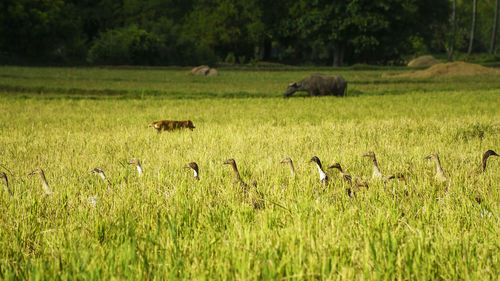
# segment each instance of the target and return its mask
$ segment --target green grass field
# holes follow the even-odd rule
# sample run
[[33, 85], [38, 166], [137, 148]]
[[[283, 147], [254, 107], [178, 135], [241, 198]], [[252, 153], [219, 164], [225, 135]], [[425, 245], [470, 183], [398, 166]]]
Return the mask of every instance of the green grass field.
[[[62, 68], [0, 67], [0, 171], [6, 172], [13, 195], [0, 188], [0, 279], [157, 280], [361, 280], [498, 280], [500, 273], [500, 157], [490, 157], [487, 172], [470, 178], [471, 171], [479, 167], [482, 153], [491, 148], [500, 153], [500, 76], [417, 79], [395, 79], [386, 75], [408, 71], [403, 68], [368, 70], [319, 68], [261, 69], [221, 69], [220, 77], [192, 77], [185, 68]], [[348, 97], [305, 98], [303, 94], [289, 99], [281, 98], [287, 84], [314, 72], [339, 73], [349, 81]], [[338, 161], [349, 174], [368, 180], [370, 187], [351, 199], [344, 193], [347, 186], [335, 171], [327, 170], [333, 183], [323, 192], [316, 166], [308, 160], [317, 155], [327, 167]], [[248, 203], [238, 186], [232, 186], [232, 168], [222, 164], [227, 158], [235, 158], [244, 182], [258, 181], [258, 191], [263, 192], [265, 208], [256, 210]], [[408, 183], [373, 181], [371, 161], [360, 156], [371, 150], [375, 152], [383, 174], [402, 172], [408, 176]], [[147, 124], [160, 119], [193, 120], [196, 129], [158, 134]], [[423, 158], [431, 153], [438, 153], [448, 179], [447, 190], [434, 179], [435, 164]], [[41, 167], [54, 194], [45, 196], [39, 175], [28, 176], [29, 172]], [[140, 177], [127, 162], [133, 157], [141, 159], [145, 173]], [[111, 193], [99, 176], [89, 171], [100, 166], [111, 180]], [[183, 166], [195, 160], [200, 167], [200, 182], [194, 181], [192, 172]], [[291, 177], [287, 166], [279, 163], [285, 157], [292, 157], [298, 174]], [[93, 195], [99, 200], [95, 206], [89, 202]]]

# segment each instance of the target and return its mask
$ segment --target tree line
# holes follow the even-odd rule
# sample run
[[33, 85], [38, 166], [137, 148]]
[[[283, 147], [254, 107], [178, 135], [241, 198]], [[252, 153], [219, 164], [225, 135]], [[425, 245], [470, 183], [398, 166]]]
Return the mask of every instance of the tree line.
[[72, 0], [2, 0], [0, 6], [0, 61], [7, 63], [168, 65], [186, 65], [213, 64], [217, 62], [242, 63], [269, 61], [291, 64], [343, 65], [359, 63], [376, 64], [401, 64], [410, 56], [417, 54], [434, 53], [448, 54], [450, 61], [456, 52], [471, 54], [477, 52], [495, 54], [497, 50], [496, 44], [498, 17], [498, 0], [343, 0], [337, 1], [315, 0]]

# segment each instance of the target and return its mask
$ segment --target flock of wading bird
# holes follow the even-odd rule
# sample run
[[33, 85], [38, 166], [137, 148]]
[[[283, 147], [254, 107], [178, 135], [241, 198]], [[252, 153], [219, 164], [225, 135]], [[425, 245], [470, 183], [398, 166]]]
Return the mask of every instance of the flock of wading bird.
[[[253, 188], [243, 181], [238, 170], [235, 160], [231, 158], [222, 163], [231, 166], [233, 171], [233, 184], [241, 188], [243, 193], [246, 197], [247, 201], [257, 209], [264, 207], [264, 194], [257, 190], [257, 181], [252, 182]], [[330, 169], [337, 169], [340, 177], [346, 184], [346, 192], [349, 197], [354, 198], [361, 189], [369, 189], [368, 183], [345, 172], [340, 163], [336, 163], [328, 167]], [[398, 173], [388, 176], [383, 175], [380, 169], [374, 152], [371, 151], [361, 156], [369, 158], [372, 162], [372, 180], [386, 182], [392, 180], [398, 180], [406, 183], [407, 179], [406, 175], [402, 173]], [[430, 154], [423, 159], [433, 159], [436, 166], [436, 172], [435, 177], [437, 181], [445, 187], [445, 191], [447, 191], [448, 180], [440, 162], [438, 154]], [[309, 160], [317, 166], [319, 176], [319, 180], [324, 191], [332, 182], [332, 181], [325, 171], [319, 158], [315, 156]], [[487, 161], [490, 156], [500, 156], [492, 150], [488, 150], [482, 155], [481, 165], [468, 176], [471, 177], [476, 176], [486, 171]], [[42, 182], [42, 188], [48, 197], [54, 193], [50, 188], [43, 170], [38, 168], [27, 175], [39, 174]], [[107, 185], [108, 191], [113, 192], [110, 181], [102, 169], [97, 167], [89, 173], [98, 174]], [[195, 162], [190, 162], [185, 167], [192, 170], [196, 181], [200, 181], [199, 170], [199, 165]], [[135, 166], [140, 177], [144, 173], [139, 159], [133, 158], [126, 164]], [[288, 163], [292, 177], [296, 175], [295, 168], [292, 159], [287, 157], [281, 161], [282, 165]], [[13, 193], [9, 186], [8, 178], [5, 172], [0, 172], [0, 177], [4, 182], [6, 190], [11, 196]], [[97, 202], [97, 198], [93, 196], [88, 199], [94, 206]], [[481, 198], [476, 198], [477, 203], [481, 203]], [[408, 195], [406, 189], [404, 194]]]

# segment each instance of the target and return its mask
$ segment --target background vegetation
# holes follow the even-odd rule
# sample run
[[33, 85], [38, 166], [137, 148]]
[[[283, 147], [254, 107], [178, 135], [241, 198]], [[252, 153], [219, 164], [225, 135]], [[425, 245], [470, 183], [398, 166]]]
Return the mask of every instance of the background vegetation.
[[[405, 69], [356, 70], [342, 69], [341, 74], [350, 81], [348, 98], [280, 98], [288, 83], [314, 70], [290, 68], [285, 71], [257, 71], [250, 69], [227, 69], [219, 77], [192, 77], [185, 68], [41, 68], [1, 67], [0, 125], [0, 170], [7, 173], [14, 197], [0, 189], [0, 279], [119, 279], [316, 280], [320, 279], [461, 280], [496, 280], [500, 274], [500, 216], [500, 158], [491, 158], [487, 173], [469, 178], [471, 171], [479, 166], [481, 154], [488, 149], [500, 150], [500, 81], [497, 76], [419, 79], [387, 78]], [[326, 165], [339, 161], [350, 174], [369, 180], [371, 175], [371, 162], [360, 155], [370, 150], [375, 150], [383, 173], [406, 172], [409, 179], [407, 184], [370, 182], [370, 189], [351, 200], [345, 193], [345, 184], [330, 170], [333, 185], [321, 193], [316, 167], [307, 161], [316, 154]], [[231, 168], [221, 163], [228, 158], [236, 159], [244, 181], [258, 180], [258, 188], [265, 196], [265, 209], [256, 210], [241, 198], [241, 191], [233, 185]], [[196, 130], [157, 134], [146, 124], [159, 119], [192, 119]], [[434, 180], [435, 164], [422, 158], [433, 152], [438, 153], [450, 182], [448, 192]], [[38, 167], [43, 168], [54, 194], [46, 198], [42, 190], [39, 177], [26, 174]], [[294, 160], [298, 173], [294, 179], [279, 161], [287, 155]], [[196, 183], [184, 165], [192, 161], [199, 163], [201, 181]], [[126, 162], [133, 157], [141, 158], [145, 172], [141, 178]], [[112, 192], [108, 192], [104, 182], [89, 170], [102, 167], [110, 179]], [[99, 200], [94, 207], [90, 202], [93, 195]]]
[[[456, 57], [467, 51], [471, 37], [473, 1], [439, 0], [330, 1], [282, 0], [269, 1], [259, 0], [91, 0], [82, 1], [66, 0], [47, 1], [33, 0], [4, 0], [0, 4], [0, 63], [16, 64], [25, 63], [74, 64], [181, 65], [212, 64], [216, 62], [247, 63], [263, 60], [292, 64], [338, 65], [359, 63], [380, 64], [402, 64], [411, 56], [430, 53], [445, 55], [453, 47]], [[492, 60], [498, 48], [495, 44], [490, 48], [492, 39], [500, 36], [494, 31], [494, 17], [498, 11], [497, 0], [477, 0], [477, 22], [472, 42], [472, 53], [489, 53]], [[456, 8], [453, 13], [453, 1]]]

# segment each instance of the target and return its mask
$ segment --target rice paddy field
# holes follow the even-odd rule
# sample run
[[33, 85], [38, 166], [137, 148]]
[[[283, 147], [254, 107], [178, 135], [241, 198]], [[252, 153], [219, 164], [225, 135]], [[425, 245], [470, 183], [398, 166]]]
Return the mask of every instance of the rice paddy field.
[[[346, 69], [289, 67], [281, 68], [221, 68], [219, 77], [195, 77], [185, 68], [51, 68], [1, 66], [0, 71], [0, 171], [7, 174], [11, 195], [0, 180], [0, 279], [5, 280], [326, 280], [498, 280], [500, 273], [500, 157], [490, 156], [486, 172], [475, 174], [481, 163], [482, 155], [488, 148], [500, 153], [500, 75], [416, 79], [391, 77], [409, 70], [405, 68]], [[288, 84], [315, 72], [341, 74], [349, 83], [347, 97], [308, 97], [299, 93], [288, 99], [281, 98]], [[342, 180], [337, 171], [326, 168], [336, 162], [340, 163], [346, 172], [368, 182], [369, 190], [361, 189], [353, 199], [346, 195], [348, 183]], [[160, 119], [193, 120], [196, 129], [157, 134], [148, 124]], [[404, 173], [407, 182], [372, 180], [372, 160], [361, 156], [369, 151], [375, 151], [382, 174]], [[258, 184], [247, 192], [233, 182], [232, 168], [222, 163], [229, 158], [236, 160], [243, 181]], [[435, 179], [436, 163], [423, 158], [432, 153], [438, 153], [447, 180], [444, 184]], [[332, 181], [323, 191], [316, 165], [309, 160], [318, 156]], [[45, 196], [40, 175], [27, 175], [38, 168], [43, 169], [52, 194]], [[196, 181], [186, 165], [194, 160], [199, 166], [200, 181]], [[134, 157], [140, 159], [144, 172], [141, 176], [127, 162]], [[296, 176], [291, 176], [288, 165], [279, 163], [286, 156], [294, 161]], [[110, 186], [90, 170], [101, 167], [110, 181]], [[249, 198], [257, 199], [263, 208], [255, 209]]]

